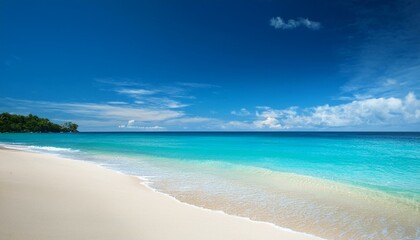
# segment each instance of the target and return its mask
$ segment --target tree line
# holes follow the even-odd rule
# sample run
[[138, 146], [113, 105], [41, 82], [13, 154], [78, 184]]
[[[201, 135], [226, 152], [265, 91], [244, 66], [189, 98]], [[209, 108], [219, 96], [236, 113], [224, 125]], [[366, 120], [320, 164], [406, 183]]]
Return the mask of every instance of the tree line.
[[71, 122], [67, 122], [61, 125], [52, 122], [46, 118], [41, 118], [35, 115], [29, 114], [28, 116], [6, 113], [7, 112], [0, 114], [0, 132], [3, 133], [9, 132], [14, 133], [21, 133], [34, 132], [38, 133], [57, 132], [55, 133], [62, 132], [73, 132], [71, 133], [77, 132], [78, 125]]

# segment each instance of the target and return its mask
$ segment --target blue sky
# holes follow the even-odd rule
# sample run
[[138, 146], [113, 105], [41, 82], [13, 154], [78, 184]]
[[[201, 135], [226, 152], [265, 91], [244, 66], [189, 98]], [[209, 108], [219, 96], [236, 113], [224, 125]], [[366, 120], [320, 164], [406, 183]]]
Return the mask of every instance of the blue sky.
[[380, 130], [407, 131], [420, 129], [420, 24], [420, 1], [405, 1], [186, 1], [0, 1], [0, 110], [22, 114], [34, 113], [57, 122], [73, 121], [79, 124], [81, 131], [221, 130], [279, 131], [296, 130], [347, 130], [376, 131]]

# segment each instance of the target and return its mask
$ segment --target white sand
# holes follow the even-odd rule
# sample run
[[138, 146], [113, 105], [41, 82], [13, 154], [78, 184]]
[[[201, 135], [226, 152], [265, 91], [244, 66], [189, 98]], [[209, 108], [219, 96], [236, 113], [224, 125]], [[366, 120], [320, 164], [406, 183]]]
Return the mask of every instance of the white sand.
[[65, 240], [63, 239], [79, 240], [83, 239], [90, 240], [127, 240], [131, 239], [142, 240], [154, 239], [159, 240], [173, 239], [188, 240], [256, 239], [260, 240], [267, 239], [319, 239], [310, 236], [280, 229], [269, 224], [252, 222], [246, 219], [227, 215], [223, 213], [202, 209], [189, 205], [181, 203], [166, 195], [155, 192], [141, 184], [138, 178], [132, 177], [99, 167], [89, 163], [65, 159], [48, 155], [11, 150], [0, 149], [0, 239], [5, 240], [25, 239], [30, 240], [43, 239]]

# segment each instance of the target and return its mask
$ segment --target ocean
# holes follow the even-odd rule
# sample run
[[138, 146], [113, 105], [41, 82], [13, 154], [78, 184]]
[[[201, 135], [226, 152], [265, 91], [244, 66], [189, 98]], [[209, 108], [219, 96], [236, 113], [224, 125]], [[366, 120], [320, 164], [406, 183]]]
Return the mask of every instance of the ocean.
[[150, 187], [174, 197], [183, 202], [248, 218], [257, 221], [269, 222], [281, 227], [330, 239], [420, 239], [420, 133], [320, 132], [146, 132], [142, 133], [13, 134], [0, 134], [0, 145], [13, 148], [58, 155], [64, 157], [92, 162], [101, 166], [145, 178]]

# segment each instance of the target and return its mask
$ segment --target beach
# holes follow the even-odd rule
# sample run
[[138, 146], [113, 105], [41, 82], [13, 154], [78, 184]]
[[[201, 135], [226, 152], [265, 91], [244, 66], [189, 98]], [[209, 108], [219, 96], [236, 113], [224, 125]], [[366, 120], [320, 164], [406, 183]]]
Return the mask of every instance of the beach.
[[[43, 179], [52, 184], [69, 174], [63, 181], [66, 187], [56, 186], [60, 193], [68, 187], [72, 187], [65, 198], [76, 204], [78, 199], [84, 199], [79, 205], [91, 204], [90, 209], [96, 209], [95, 216], [105, 213], [115, 216], [121, 216], [130, 223], [137, 223], [135, 231], [140, 231], [145, 216], [140, 208], [137, 215], [133, 216], [131, 204], [127, 199], [140, 198], [132, 201], [145, 207], [155, 219], [146, 219], [147, 223], [154, 222], [153, 226], [159, 226], [165, 221], [172, 221], [176, 228], [185, 230], [198, 229], [195, 223], [215, 225], [208, 220], [189, 220], [185, 227], [178, 228], [181, 216], [188, 216], [184, 213], [173, 214], [166, 210], [160, 216], [162, 203], [155, 212], [152, 205], [145, 204], [143, 196], [132, 197], [132, 191], [115, 185], [124, 176], [125, 185], [147, 190], [141, 192], [152, 193], [179, 205], [212, 214], [216, 213], [250, 223], [263, 223], [270, 228], [291, 233], [302, 233], [327, 239], [419, 239], [420, 230], [418, 160], [419, 153], [418, 144], [420, 139], [418, 134], [384, 133], [369, 134], [357, 133], [168, 133], [90, 133], [68, 134], [0, 134], [0, 148], [10, 149], [0, 155], [3, 159], [6, 154], [24, 154], [23, 160], [11, 162], [17, 164], [15, 174], [27, 168], [42, 170], [35, 177], [29, 169], [18, 177], [33, 194], [48, 192], [44, 189], [33, 191], [43, 184], [27, 186]], [[87, 167], [96, 169], [94, 173], [85, 173], [89, 179], [100, 180], [102, 187], [89, 186], [92, 182], [79, 176]], [[252, 230], [244, 236], [264, 238], [266, 231], [261, 235]], [[119, 176], [96, 177], [99, 170]], [[72, 208], [65, 206], [57, 207], [57, 212]], [[9, 196], [5, 187], [1, 186], [3, 196]], [[57, 163], [70, 162], [61, 168], [57, 168]], [[102, 191], [104, 190], [118, 192], [118, 195]], [[75, 166], [84, 170], [70, 171]], [[3, 209], [14, 209], [3, 204]], [[77, 221], [86, 225], [82, 218]], [[207, 230], [211, 232], [222, 232], [219, 230]], [[123, 196], [128, 191], [131, 197]], [[96, 222], [93, 217], [87, 222]], [[2, 174], [9, 177], [18, 175]], [[143, 232], [152, 228], [147, 226]], [[210, 234], [209, 238], [218, 238]], [[156, 235], [157, 239], [166, 239]]]
[[0, 240], [33, 240], [108, 240], [235, 240], [297, 239], [360, 240], [420, 240], [420, 0], [380, 1], [232, 1], [41, 1], [0, 1]]
[[184, 239], [320, 239], [307, 235], [282, 229], [270, 224], [251, 221], [247, 219], [228, 215], [220, 212], [203, 209], [179, 202], [171, 197], [152, 190], [141, 183], [139, 178], [103, 168], [90, 163], [62, 158], [45, 154], [27, 152], [2, 148], [0, 153], [0, 235], [2, 239], [14, 240], [23, 239], [145, 239]]

